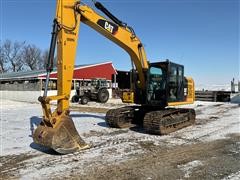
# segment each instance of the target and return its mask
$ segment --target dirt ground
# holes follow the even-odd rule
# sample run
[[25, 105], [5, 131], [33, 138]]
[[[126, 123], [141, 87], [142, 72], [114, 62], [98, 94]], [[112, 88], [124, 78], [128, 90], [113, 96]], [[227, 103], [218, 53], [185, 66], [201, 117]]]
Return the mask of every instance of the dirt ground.
[[[70, 179], [132, 179], [196, 179], [221, 179], [228, 175], [240, 171], [240, 156], [239, 152], [240, 144], [240, 134], [231, 134], [227, 140], [218, 140], [206, 143], [198, 143], [190, 145], [183, 145], [169, 148], [160, 146], [155, 146], [151, 141], [147, 142], [140, 142], [140, 146], [146, 151], [140, 157], [138, 154], [132, 155], [130, 160], [110, 165], [104, 162], [98, 162], [95, 164], [88, 164], [88, 170], [83, 174], [78, 172], [79, 167], [73, 168], [70, 175], [62, 176], [55, 175], [50, 178], [55, 179], [61, 179], [65, 178]], [[11, 173], [20, 169], [25, 168], [24, 163], [26, 160], [36, 157], [33, 155], [25, 154], [0, 157], [1, 162], [4, 162], [0, 168], [1, 174], [0, 173], [2, 179], [17, 178], [19, 177]], [[78, 161], [77, 157], [71, 161]], [[195, 165], [191, 165], [191, 162], [196, 162]]]
[[[107, 108], [97, 109], [98, 114], [94, 114], [96, 109], [89, 107], [79, 107], [79, 109], [72, 108], [79, 111], [85, 110], [92, 113], [88, 114], [82, 114], [82, 121], [93, 118], [94, 120], [90, 126], [86, 125], [85, 131], [80, 134], [86, 141], [92, 145], [90, 149], [66, 155], [60, 155], [50, 150], [34, 144], [20, 152], [6, 153], [0, 157], [0, 178], [5, 179], [83, 179], [95, 180], [96, 179], [240, 179], [240, 121], [239, 117], [240, 107], [229, 103], [200, 103], [191, 106], [197, 111], [197, 119], [195, 125], [173, 133], [167, 136], [158, 136], [145, 134], [143, 130], [139, 128], [123, 129], [112, 129], [107, 127], [104, 123], [104, 113]], [[36, 109], [33, 104], [32, 110], [29, 110], [30, 113]], [[92, 126], [95, 128], [87, 129]]]
[[[75, 178], [78, 174], [82, 179], [111, 179], [111, 177], [115, 177], [117, 179], [181, 179], [185, 178], [194, 179], [220, 179], [231, 173], [239, 172], [240, 166], [240, 159], [239, 150], [240, 146], [239, 144], [240, 138], [239, 134], [231, 135], [229, 140], [218, 140], [207, 143], [198, 143], [190, 145], [185, 145], [168, 148], [160, 146], [154, 146], [152, 142], [139, 143], [146, 152], [140, 156], [136, 155], [131, 160], [115, 165], [107, 165], [103, 167], [96, 167], [89, 170], [85, 176], [77, 173], [72, 173]], [[189, 162], [193, 162], [197, 160], [199, 162], [196, 167], [191, 165]]]

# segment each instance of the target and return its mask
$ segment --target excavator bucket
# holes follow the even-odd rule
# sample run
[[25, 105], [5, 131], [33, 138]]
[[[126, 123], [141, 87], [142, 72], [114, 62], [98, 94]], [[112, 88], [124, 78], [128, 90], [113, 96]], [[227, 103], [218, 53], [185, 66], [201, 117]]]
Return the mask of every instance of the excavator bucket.
[[66, 154], [89, 148], [89, 145], [85, 143], [78, 133], [70, 116], [65, 115], [60, 118], [60, 119], [53, 128], [46, 125], [42, 122], [36, 129], [34, 132], [33, 137], [34, 142], [41, 145], [52, 149], [61, 154]]

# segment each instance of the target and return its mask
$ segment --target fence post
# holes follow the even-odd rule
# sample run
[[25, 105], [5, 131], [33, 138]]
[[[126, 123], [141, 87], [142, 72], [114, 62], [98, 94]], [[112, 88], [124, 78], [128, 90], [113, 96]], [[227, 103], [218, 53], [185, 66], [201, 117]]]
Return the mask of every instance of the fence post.
[[235, 93], [235, 89], [234, 78], [233, 79], [231, 82], [231, 93]]
[[240, 81], [238, 81], [238, 92], [240, 92]]

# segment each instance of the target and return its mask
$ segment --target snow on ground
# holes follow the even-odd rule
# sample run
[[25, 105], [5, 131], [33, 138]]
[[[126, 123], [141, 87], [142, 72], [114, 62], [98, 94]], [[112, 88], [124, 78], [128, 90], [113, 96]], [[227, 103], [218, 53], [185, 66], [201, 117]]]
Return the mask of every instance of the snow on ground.
[[[78, 131], [81, 137], [93, 147], [91, 149], [81, 152], [64, 156], [64, 158], [47, 154], [44, 149], [33, 143], [31, 135], [33, 130], [40, 121], [42, 112], [40, 104], [33, 104], [22, 102], [17, 102], [6, 100], [1, 100], [1, 118], [0, 131], [1, 147], [0, 156], [14, 155], [26, 153], [35, 157], [25, 161], [24, 168], [19, 170], [20, 175], [23, 179], [40, 178], [48, 178], [53, 172], [57, 173], [71, 174], [72, 169], [76, 168], [83, 173], [85, 171], [78, 168], [87, 166], [91, 168], [92, 161], [95, 164], [104, 164], [119, 163], [127, 160], [131, 155], [144, 153], [139, 142], [151, 142], [156, 145], [172, 146], [202, 142], [209, 142], [217, 139], [228, 138], [228, 134], [240, 133], [240, 108], [237, 104], [225, 103], [202, 102], [198, 101], [193, 104], [184, 107], [195, 108], [197, 115], [196, 124], [192, 126], [185, 128], [166, 136], [159, 136], [146, 134], [141, 131], [136, 131], [128, 129], [113, 129], [106, 126], [104, 113], [96, 113], [72, 112], [71, 115]], [[197, 160], [181, 166], [182, 170], [186, 170], [185, 175], [189, 176], [194, 168], [201, 165]]]
[[[195, 126], [193, 127], [189, 127], [181, 130], [177, 132], [177, 135], [186, 140], [193, 140], [200, 139], [206, 141], [210, 141], [218, 139], [226, 138], [227, 133], [228, 134], [235, 133], [239, 133], [240, 131], [240, 108], [236, 105], [228, 103], [203, 102], [197, 101], [196, 100], [195, 104], [191, 105], [191, 107], [196, 109], [197, 117], [197, 121]], [[203, 125], [204, 123], [204, 127], [203, 129]]]
[[240, 93], [236, 93], [238, 94], [232, 94], [231, 99], [231, 103], [233, 103], [240, 104]]
[[[96, 113], [72, 112], [71, 114], [78, 132], [84, 137], [87, 142], [93, 145], [99, 144], [103, 141], [119, 140], [120, 141], [130, 139], [135, 141], [138, 140], [154, 141], [155, 144], [159, 144], [163, 141], [174, 144], [182, 144], [192, 140], [193, 139], [199, 139], [203, 141], [209, 141], [222, 138], [226, 138], [227, 134], [240, 132], [240, 109], [238, 105], [227, 103], [222, 103], [204, 102], [196, 101], [193, 105], [183, 106], [184, 107], [196, 108], [197, 118], [196, 125], [188, 127], [173, 133], [167, 136], [158, 136], [145, 134], [140, 132], [124, 130], [119, 130], [108, 128], [105, 123], [105, 114], [101, 113]], [[40, 104], [33, 104], [22, 102], [18, 102], [6, 100], [2, 100], [0, 132], [1, 144], [1, 155], [16, 154], [28, 151], [32, 152], [37, 151], [31, 146], [34, 146], [32, 142], [32, 132], [40, 122], [42, 113]], [[115, 135], [109, 137], [108, 133], [112, 133]]]
[[222, 179], [223, 180], [239, 180], [240, 178], [240, 171], [236, 173], [234, 173]]
[[203, 166], [203, 163], [202, 162], [198, 160], [193, 160], [195, 161], [192, 161], [182, 165], [178, 165], [178, 169], [179, 168], [183, 171], [184, 171], [185, 174], [184, 175], [185, 178], [189, 178], [191, 174], [194, 169], [195, 168], [199, 166]]
[[93, 101], [89, 101], [88, 104], [84, 105], [77, 103], [71, 103], [71, 106], [74, 107], [92, 107], [101, 108], [105, 108], [109, 109], [123, 106], [129, 104], [127, 103], [123, 104], [122, 100], [120, 98], [118, 99], [112, 99], [114, 98], [110, 99], [106, 102], [108, 103], [100, 103]]
[[[0, 137], [2, 141], [1, 146], [1, 155], [16, 154], [28, 151], [34, 151], [31, 147], [32, 143], [32, 135], [33, 131], [36, 127], [41, 121], [42, 110], [40, 104], [32, 104], [23, 102], [19, 102], [7, 100], [2, 100], [1, 109], [1, 122], [0, 127], [1, 131], [0, 133]], [[107, 128], [100, 125], [105, 122], [104, 120], [105, 114], [93, 114], [73, 112], [72, 115], [76, 127], [79, 133], [83, 133], [91, 131], [102, 131]]]
[[1, 155], [12, 154], [16, 154], [25, 152], [31, 150], [30, 144], [32, 143], [31, 130], [31, 126], [36, 122], [36, 118], [40, 118], [38, 116], [42, 114], [40, 105], [36, 104], [32, 104], [20, 102], [5, 100], [1, 100], [1, 117], [0, 132], [1, 146], [0, 153]]

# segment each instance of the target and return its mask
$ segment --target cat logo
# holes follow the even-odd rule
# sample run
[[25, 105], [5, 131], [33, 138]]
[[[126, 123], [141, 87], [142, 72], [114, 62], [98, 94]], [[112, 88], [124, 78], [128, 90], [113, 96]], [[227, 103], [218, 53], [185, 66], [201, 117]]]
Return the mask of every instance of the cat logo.
[[97, 22], [98, 26], [99, 25], [103, 28], [109, 32], [114, 35], [116, 34], [118, 30], [118, 26], [112, 22], [101, 19], [100, 18]]
[[104, 28], [110, 32], [113, 33], [113, 29], [114, 27], [106, 21], [105, 24]]

